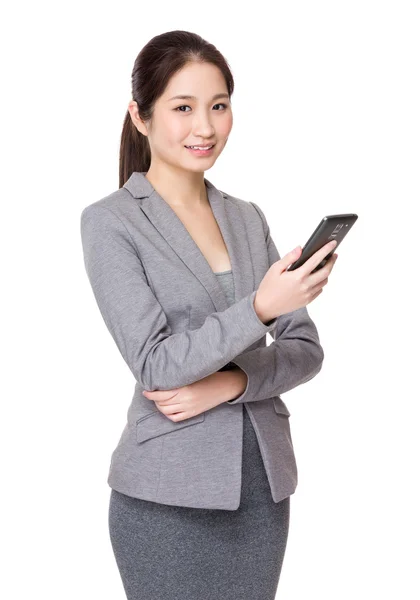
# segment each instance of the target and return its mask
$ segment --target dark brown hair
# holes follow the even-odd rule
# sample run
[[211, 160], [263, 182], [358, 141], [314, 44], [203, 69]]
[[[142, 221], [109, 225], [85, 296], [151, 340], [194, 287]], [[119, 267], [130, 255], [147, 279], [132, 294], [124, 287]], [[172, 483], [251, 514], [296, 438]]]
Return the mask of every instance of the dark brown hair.
[[[213, 44], [209, 43], [197, 34], [181, 30], [175, 30], [155, 36], [145, 45], [136, 58], [132, 72], [132, 99], [137, 102], [139, 115], [145, 122], [152, 118], [155, 101], [164, 93], [171, 77], [189, 63], [194, 62], [211, 63], [219, 68], [225, 79], [230, 100], [234, 87], [233, 76], [227, 61]], [[139, 132], [132, 121], [129, 111], [127, 110], [121, 135], [119, 169], [119, 184], [121, 188], [134, 171], [145, 172], [150, 168], [151, 156], [148, 138]]]

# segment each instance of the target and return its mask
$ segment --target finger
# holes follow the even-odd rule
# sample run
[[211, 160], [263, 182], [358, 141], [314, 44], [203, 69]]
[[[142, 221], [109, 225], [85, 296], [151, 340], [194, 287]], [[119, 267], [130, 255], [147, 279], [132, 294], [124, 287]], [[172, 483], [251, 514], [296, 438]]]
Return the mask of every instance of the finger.
[[297, 247], [283, 256], [278, 262], [282, 264], [283, 266], [287, 267], [291, 265], [291, 264], [295, 262], [300, 254], [300, 246], [297, 246]]
[[321, 281], [318, 285], [314, 286], [313, 291], [316, 292], [319, 290], [317, 289], [324, 287], [327, 283], [328, 285], [328, 276], [321, 280]]
[[307, 282], [310, 287], [316, 286], [326, 278], [329, 276], [336, 261], [338, 255], [332, 255], [327, 261], [323, 267], [312, 273], [307, 276]]
[[305, 262], [302, 266], [297, 269], [303, 276], [307, 276], [311, 274], [312, 270], [315, 269], [322, 260], [337, 246], [337, 240], [332, 240], [323, 246], [309, 258]]
[[155, 401], [155, 405], [159, 411], [163, 413], [165, 416], [169, 416], [177, 412], [181, 412], [184, 407], [185, 410], [185, 406], [181, 403], [175, 403], [167, 404], [163, 403], [166, 401]]
[[169, 399], [173, 397], [178, 393], [179, 389], [180, 388], [173, 390], [159, 390], [151, 391], [145, 390], [141, 393], [149, 399], [158, 400], [162, 400]]
[[179, 413], [174, 413], [170, 415], [169, 416], [170, 419], [175, 422], [181, 421], [187, 418], [188, 418], [188, 414], [184, 412], [177, 412]]
[[173, 421], [181, 420], [180, 419], [180, 417], [185, 418], [187, 418], [187, 412], [183, 411], [178, 408], [178, 411], [174, 411], [172, 404], [169, 410], [166, 407], [162, 409], [157, 405], [158, 410], [165, 416], [169, 419]]
[[312, 298], [311, 302], [322, 293], [323, 289], [322, 287]]

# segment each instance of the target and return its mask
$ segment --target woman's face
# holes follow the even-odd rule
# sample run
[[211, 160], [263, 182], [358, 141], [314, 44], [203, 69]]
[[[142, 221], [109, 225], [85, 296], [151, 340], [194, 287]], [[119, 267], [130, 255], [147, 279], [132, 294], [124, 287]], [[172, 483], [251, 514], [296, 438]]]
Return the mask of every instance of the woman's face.
[[[152, 123], [146, 124], [148, 138], [151, 149], [152, 163], [161, 162], [167, 163], [174, 167], [197, 172], [202, 172], [211, 168], [222, 151], [226, 143], [232, 127], [233, 121], [232, 109], [229, 101], [226, 84], [223, 75], [217, 67], [208, 63], [190, 63], [172, 77], [165, 91], [155, 104]], [[214, 144], [213, 149], [208, 153], [196, 153], [186, 148], [186, 146], [207, 146]], [[180, 95], [191, 96], [191, 98], [172, 98]]]

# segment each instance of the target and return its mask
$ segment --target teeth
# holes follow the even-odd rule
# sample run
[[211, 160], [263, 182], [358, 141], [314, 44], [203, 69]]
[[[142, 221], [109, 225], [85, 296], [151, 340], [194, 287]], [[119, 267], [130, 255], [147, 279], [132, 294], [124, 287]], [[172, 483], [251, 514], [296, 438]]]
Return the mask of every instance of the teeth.
[[211, 148], [212, 146], [213, 145], [206, 147], [190, 146], [186, 146], [189, 148], [202, 150], [206, 150]]

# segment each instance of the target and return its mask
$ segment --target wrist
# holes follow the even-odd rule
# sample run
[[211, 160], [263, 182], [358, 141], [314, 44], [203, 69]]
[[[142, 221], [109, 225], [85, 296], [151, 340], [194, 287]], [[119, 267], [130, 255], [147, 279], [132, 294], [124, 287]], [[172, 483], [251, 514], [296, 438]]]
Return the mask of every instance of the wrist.
[[254, 304], [253, 302], [255, 312], [262, 323], [265, 325], [269, 324], [270, 321], [272, 321], [272, 318], [267, 316], [263, 311], [260, 304], [258, 296], [258, 290], [256, 294], [254, 300]]
[[225, 377], [224, 387], [223, 402], [235, 399], [241, 395], [242, 395], [246, 388], [247, 387], [248, 377], [245, 372], [241, 369], [236, 366], [228, 371], [222, 372]]

